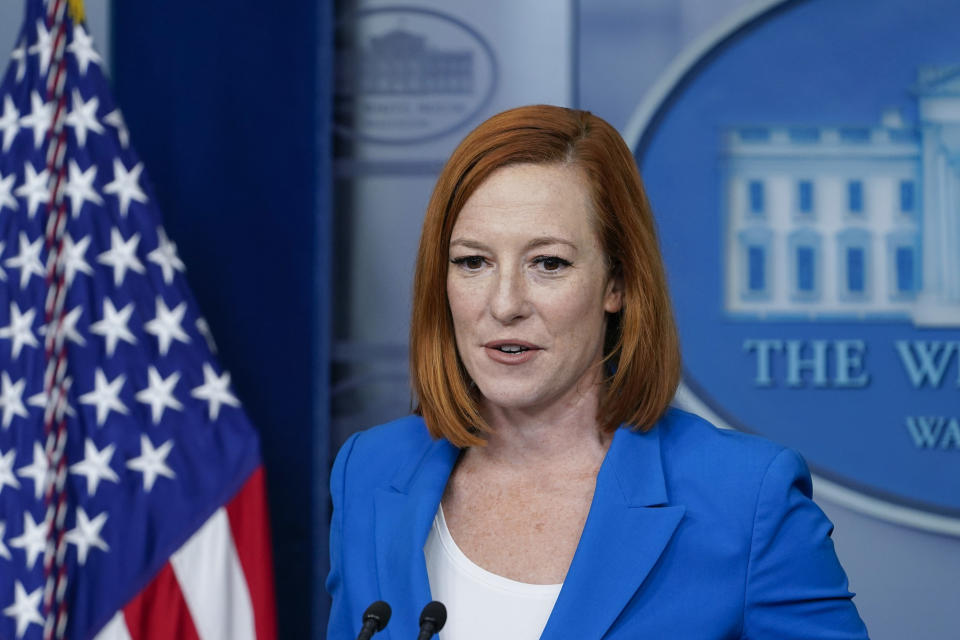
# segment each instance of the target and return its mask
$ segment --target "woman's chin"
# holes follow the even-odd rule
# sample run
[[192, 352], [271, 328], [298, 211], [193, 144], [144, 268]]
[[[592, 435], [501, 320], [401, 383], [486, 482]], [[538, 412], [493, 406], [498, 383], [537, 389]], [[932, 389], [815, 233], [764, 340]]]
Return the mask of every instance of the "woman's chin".
[[544, 401], [549, 395], [541, 391], [518, 388], [514, 385], [504, 385], [502, 383], [486, 389], [483, 385], [478, 385], [482, 395], [482, 403], [485, 408], [491, 410], [508, 410], [513, 411], [534, 410], [538, 407], [544, 405]]

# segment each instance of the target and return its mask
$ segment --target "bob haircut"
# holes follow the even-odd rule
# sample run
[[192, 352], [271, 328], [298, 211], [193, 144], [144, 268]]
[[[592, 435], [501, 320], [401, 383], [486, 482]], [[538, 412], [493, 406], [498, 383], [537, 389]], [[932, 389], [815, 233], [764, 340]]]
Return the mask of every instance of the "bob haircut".
[[415, 270], [410, 343], [411, 377], [417, 404], [414, 411], [423, 416], [432, 437], [444, 437], [457, 447], [482, 445], [489, 428], [479, 412], [479, 396], [458, 354], [447, 294], [450, 237], [461, 208], [489, 175], [498, 169], [515, 164], [572, 165], [579, 168], [590, 184], [594, 225], [613, 276], [622, 282], [622, 310], [608, 315], [604, 348], [605, 376], [596, 418], [601, 429], [611, 432], [624, 422], [642, 430], [650, 429], [666, 409], [679, 384], [681, 355], [652, 213], [633, 158], [622, 138], [608, 123], [586, 111], [537, 104], [505, 111], [483, 122], [460, 143], [441, 172], [426, 211]]

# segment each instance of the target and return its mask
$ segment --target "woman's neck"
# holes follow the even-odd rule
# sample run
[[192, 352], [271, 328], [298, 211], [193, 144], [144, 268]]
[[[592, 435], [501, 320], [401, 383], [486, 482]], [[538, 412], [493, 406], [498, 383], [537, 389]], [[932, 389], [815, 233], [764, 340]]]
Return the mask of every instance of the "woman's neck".
[[482, 411], [490, 430], [486, 446], [471, 448], [470, 453], [476, 460], [508, 467], [537, 468], [559, 468], [582, 464], [599, 467], [613, 436], [600, 430], [597, 419], [600, 385], [594, 384], [585, 389], [579, 389], [544, 408], [520, 409], [482, 405]]

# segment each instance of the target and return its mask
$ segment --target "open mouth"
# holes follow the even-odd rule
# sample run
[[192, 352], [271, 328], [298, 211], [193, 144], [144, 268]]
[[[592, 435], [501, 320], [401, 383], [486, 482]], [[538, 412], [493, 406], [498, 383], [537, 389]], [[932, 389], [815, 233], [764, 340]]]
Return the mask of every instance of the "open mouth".
[[504, 345], [500, 345], [494, 348], [504, 353], [513, 354], [524, 352], [530, 350], [529, 348], [524, 346], [518, 345], [513, 345], [508, 344]]
[[514, 342], [508, 339], [500, 341], [490, 341], [484, 345], [487, 354], [493, 361], [505, 365], [518, 365], [523, 364], [536, 357], [537, 352], [541, 351], [541, 347], [524, 341], [519, 341]]
[[521, 354], [525, 352], [539, 350], [538, 346], [522, 340], [513, 341], [509, 340], [495, 340], [482, 345], [488, 349], [511, 355]]

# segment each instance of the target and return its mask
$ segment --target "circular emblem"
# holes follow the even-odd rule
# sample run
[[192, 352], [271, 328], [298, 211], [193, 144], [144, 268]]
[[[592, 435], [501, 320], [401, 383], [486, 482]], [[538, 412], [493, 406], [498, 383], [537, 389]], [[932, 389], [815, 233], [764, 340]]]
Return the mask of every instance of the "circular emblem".
[[906, 0], [837, 1], [795, 0], [751, 8], [685, 55], [638, 109], [625, 136], [633, 148], [657, 218], [684, 350], [685, 374], [680, 399], [727, 426], [758, 433], [801, 451], [817, 476], [817, 493], [875, 515], [945, 533], [960, 534], [960, 255], [960, 58], [954, 26], [960, 21], [960, 4], [938, 0], [920, 9]]
[[497, 77], [497, 67], [493, 50], [483, 37], [469, 25], [445, 13], [418, 7], [395, 6], [374, 8], [353, 13], [338, 25], [334, 120], [337, 132], [348, 137], [388, 144], [405, 144], [428, 141], [455, 131], [475, 118], [492, 99]]

